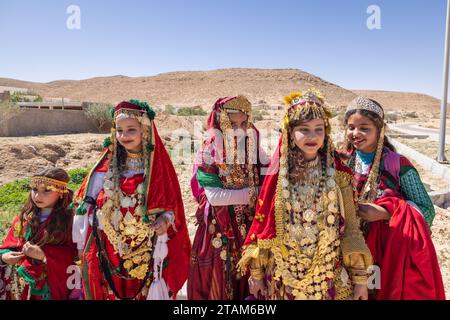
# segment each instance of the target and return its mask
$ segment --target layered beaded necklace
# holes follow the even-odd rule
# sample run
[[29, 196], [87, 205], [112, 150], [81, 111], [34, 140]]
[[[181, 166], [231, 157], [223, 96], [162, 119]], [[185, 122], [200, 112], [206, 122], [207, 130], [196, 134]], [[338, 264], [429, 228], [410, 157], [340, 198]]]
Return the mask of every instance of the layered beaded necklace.
[[335, 180], [335, 169], [331, 167], [327, 168], [325, 160], [319, 157], [305, 165], [303, 178], [292, 185], [285, 174], [286, 168], [281, 168], [283, 192], [286, 210], [284, 215], [285, 237], [283, 241], [287, 252], [281, 252], [274, 254], [277, 265], [275, 276], [283, 276], [283, 281], [289, 286], [293, 288], [292, 292], [296, 298], [303, 298], [321, 299], [327, 297], [328, 281], [334, 278], [334, 266], [339, 254], [339, 214], [337, 188]]
[[[326, 172], [324, 164], [322, 164], [318, 156], [312, 161], [306, 163], [302, 178], [297, 181], [293, 184], [288, 184], [289, 187], [290, 199], [286, 204], [286, 208], [291, 212], [292, 208], [295, 213], [291, 218], [291, 223], [298, 223], [303, 219], [299, 216], [300, 212], [311, 213], [310, 209], [316, 206], [318, 201], [320, 198], [325, 182], [326, 176]], [[308, 215], [304, 217], [306, 221], [310, 222], [311, 216]], [[287, 187], [285, 181], [283, 187]]]
[[[131, 277], [143, 280], [148, 270], [148, 263], [151, 257], [152, 241], [154, 233], [154, 228], [150, 227], [151, 223], [145, 223], [143, 218], [146, 212], [145, 207], [145, 187], [143, 183], [139, 184], [133, 194], [128, 194], [122, 191], [118, 182], [114, 182], [114, 175], [110, 168], [106, 174], [103, 186], [107, 200], [97, 214], [103, 226], [104, 231], [115, 250], [123, 260], [123, 265]], [[138, 172], [144, 171], [144, 160], [143, 153], [132, 153], [127, 151], [127, 157], [125, 171]], [[121, 209], [125, 209], [126, 213], [123, 217]], [[134, 207], [134, 215], [132, 213]]]

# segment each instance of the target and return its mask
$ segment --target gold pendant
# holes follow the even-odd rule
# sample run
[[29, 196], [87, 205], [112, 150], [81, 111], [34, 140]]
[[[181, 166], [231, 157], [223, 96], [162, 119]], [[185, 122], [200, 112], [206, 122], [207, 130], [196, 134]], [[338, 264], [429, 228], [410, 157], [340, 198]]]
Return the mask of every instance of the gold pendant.
[[332, 213], [337, 213], [338, 211], [338, 210], [335, 203], [330, 203], [328, 206], [328, 211], [330, 211]]
[[310, 222], [311, 222], [315, 219], [316, 213], [316, 212], [310, 209], [309, 209], [304, 212], [303, 216], [305, 220], [305, 221]]
[[286, 202], [286, 204], [285, 205], [287, 210], [290, 211], [292, 210], [292, 206], [291, 206], [290, 202]]
[[223, 242], [222, 241], [220, 238], [217, 237], [212, 240], [212, 244], [215, 249], [220, 249], [218, 248], [222, 247]]
[[327, 220], [328, 224], [333, 225], [335, 221], [335, 219], [334, 215], [330, 214], [329, 216], [328, 214]]
[[328, 194], [328, 198], [331, 202], [332, 201], [336, 200], [336, 192], [333, 190], [331, 190]]

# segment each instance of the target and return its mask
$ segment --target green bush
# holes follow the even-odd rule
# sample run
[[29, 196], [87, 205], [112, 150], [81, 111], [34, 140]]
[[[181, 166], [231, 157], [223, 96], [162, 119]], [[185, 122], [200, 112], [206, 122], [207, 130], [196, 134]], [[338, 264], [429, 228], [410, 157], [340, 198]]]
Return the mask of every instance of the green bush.
[[105, 125], [112, 122], [112, 114], [111, 110], [113, 107], [112, 105], [108, 104], [94, 103], [96, 104], [90, 104], [86, 110], [85, 108], [85, 113], [87, 117], [95, 122], [98, 129], [100, 130], [104, 129]]
[[71, 178], [68, 185], [69, 189], [76, 191], [79, 187], [83, 181], [84, 179], [88, 174], [90, 170], [89, 168], [76, 168], [78, 169], [74, 169], [68, 170], [68, 173]]
[[7, 117], [8, 116], [17, 113], [21, 112], [21, 110], [19, 106], [16, 103], [7, 101], [0, 101], [0, 120], [6, 119]]
[[28, 188], [29, 183], [29, 179], [24, 179], [16, 181], [7, 184], [0, 187], [0, 209], [4, 211], [18, 211], [23, 204], [26, 200], [28, 196], [29, 186]]
[[207, 115], [207, 112], [204, 110], [199, 106], [196, 106], [191, 108], [189, 107], [185, 107], [181, 108], [177, 111], [177, 115], [180, 116], [202, 116]]
[[252, 118], [254, 122], [263, 120], [264, 118], [264, 114], [259, 110], [253, 110], [252, 113]]
[[165, 113], [170, 115], [174, 115], [176, 114], [175, 107], [174, 107], [171, 105], [166, 105], [164, 111]]
[[[28, 92], [17, 92], [19, 91], [14, 92], [11, 96], [11, 101], [14, 102], [38, 102], [42, 102], [43, 100], [42, 96], [41, 96], [33, 91], [31, 90], [26, 91]], [[34, 97], [36, 98], [31, 99], [30, 100], [30, 96]]]

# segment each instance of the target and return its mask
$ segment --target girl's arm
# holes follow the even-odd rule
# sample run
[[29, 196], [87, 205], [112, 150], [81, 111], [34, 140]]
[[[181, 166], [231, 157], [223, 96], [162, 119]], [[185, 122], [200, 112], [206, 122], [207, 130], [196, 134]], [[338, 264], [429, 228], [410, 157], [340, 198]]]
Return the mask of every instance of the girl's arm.
[[373, 259], [369, 249], [366, 244], [364, 237], [360, 228], [360, 223], [356, 213], [356, 206], [354, 202], [351, 176], [347, 179], [343, 178], [342, 174], [337, 173], [338, 193], [338, 197], [340, 210], [343, 214], [345, 221], [345, 229], [343, 238], [341, 242], [341, 246], [344, 264], [350, 271], [351, 277], [354, 284], [362, 284], [367, 283], [367, 268], [373, 264]]
[[[80, 212], [81, 214], [76, 213], [73, 221], [72, 236], [73, 242], [77, 244], [77, 249], [80, 250], [84, 249], [84, 247], [86, 240], [89, 227], [89, 224], [93, 224], [90, 218], [91, 210], [91, 205], [85, 202], [80, 203], [84, 210], [76, 210], [76, 212]], [[101, 172], [95, 172], [92, 177], [92, 182], [89, 186], [86, 196], [88, 196], [94, 199], [97, 199], [98, 195], [103, 188], [103, 185], [105, 173]]]
[[249, 205], [249, 188], [246, 188], [238, 190], [232, 190], [228, 189], [205, 187], [205, 194], [207, 198], [211, 205], [216, 206], [241, 205]]

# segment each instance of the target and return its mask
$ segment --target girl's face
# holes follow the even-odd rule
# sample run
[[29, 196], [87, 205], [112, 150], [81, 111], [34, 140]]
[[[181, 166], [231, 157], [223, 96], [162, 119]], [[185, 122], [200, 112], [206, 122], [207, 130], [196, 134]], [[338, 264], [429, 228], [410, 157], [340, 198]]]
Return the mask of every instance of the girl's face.
[[116, 137], [118, 141], [127, 151], [134, 152], [140, 152], [142, 149], [142, 140], [141, 133], [142, 131], [140, 122], [134, 118], [120, 118], [116, 120]]
[[56, 204], [60, 197], [60, 194], [57, 192], [46, 188], [48, 187], [45, 187], [41, 186], [37, 188], [33, 188], [31, 191], [31, 196], [32, 200], [38, 208], [42, 209], [47, 208], [53, 208]]
[[247, 129], [248, 117], [245, 113], [241, 112], [236, 112], [238, 113], [228, 113], [228, 114], [233, 130], [236, 130], [241, 129], [245, 131]]
[[378, 138], [378, 131], [373, 121], [367, 117], [357, 113], [350, 116], [347, 122], [347, 138], [357, 150], [361, 151], [365, 153], [370, 153], [375, 151], [377, 146]]
[[325, 138], [325, 124], [323, 119], [314, 119], [307, 121], [303, 122], [299, 125], [293, 128], [292, 133], [293, 138], [296, 145], [300, 149], [305, 160], [309, 161], [315, 159], [320, 148], [323, 146]]

